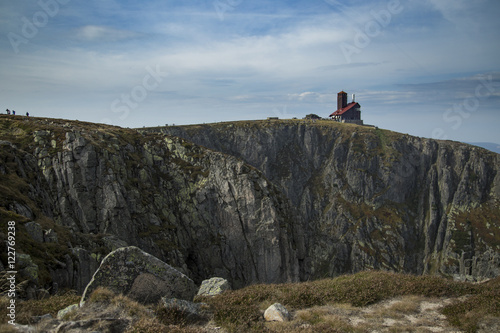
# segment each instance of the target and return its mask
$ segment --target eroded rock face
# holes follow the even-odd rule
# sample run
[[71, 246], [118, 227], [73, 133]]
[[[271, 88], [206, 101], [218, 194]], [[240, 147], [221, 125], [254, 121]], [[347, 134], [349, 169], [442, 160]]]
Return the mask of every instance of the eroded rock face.
[[69, 287], [82, 291], [105, 254], [119, 246], [136, 246], [170, 264], [191, 277], [198, 283], [210, 276], [220, 276], [227, 279], [236, 288], [250, 283], [298, 281], [303, 273], [303, 240], [294, 236], [300, 234], [299, 224], [295, 223], [288, 199], [256, 169], [235, 157], [194, 145], [182, 139], [160, 135], [142, 135], [133, 130], [89, 124], [42, 122], [33, 118], [28, 120], [31, 125], [52, 128], [25, 133], [34, 137], [33, 141], [22, 149], [10, 143], [1, 153], [15, 162], [3, 165], [5, 173], [21, 182], [25, 182], [29, 192], [17, 201], [11, 197], [9, 205], [15, 213], [22, 214], [30, 207], [38, 207], [37, 215], [44, 215], [71, 233], [64, 235], [59, 229], [53, 244], [67, 249], [65, 254], [61, 248], [56, 257], [39, 258], [51, 262], [45, 267], [53, 281], [61, 288]]
[[[274, 283], [312, 279], [369, 269], [383, 269], [401, 272], [443, 274], [463, 279], [478, 279], [500, 275], [500, 171], [500, 155], [460, 143], [431, 140], [376, 129], [300, 121], [248, 122], [148, 129], [138, 131], [110, 126], [69, 121], [27, 119], [22, 121], [0, 118], [0, 129], [15, 128], [17, 134], [0, 137], [0, 175], [19, 185], [18, 197], [1, 197], [9, 214], [17, 214], [57, 232], [57, 237], [49, 237], [50, 243], [34, 244], [38, 230], [27, 236], [32, 248], [44, 248], [30, 254], [35, 261], [44, 260], [49, 264], [39, 267], [42, 279], [49, 277], [61, 288], [83, 289], [106, 254], [119, 247], [136, 246], [168, 263], [198, 283], [211, 276], [225, 277], [235, 289], [256, 282]], [[56, 290], [50, 283], [43, 282], [45, 289]], [[151, 276], [145, 275], [138, 279], [147, 281]]]
[[196, 293], [197, 288], [192, 280], [172, 267], [153, 256], [148, 254], [136, 247], [127, 247], [115, 250], [106, 256], [82, 295], [81, 305], [86, 301], [93, 291], [100, 287], [105, 287], [116, 293], [125, 295], [143, 304], [148, 304], [157, 303], [162, 297], [177, 298], [191, 301]]
[[304, 237], [304, 254], [300, 260], [305, 263], [302, 276], [323, 277], [369, 269], [385, 269], [415, 273], [438, 273], [480, 279], [500, 275], [500, 155], [475, 147], [455, 142], [424, 139], [373, 128], [354, 126], [333, 125], [327, 121], [317, 122], [283, 120], [278, 122], [248, 122], [190, 126], [173, 126], [148, 130], [182, 137], [195, 143], [242, 158], [246, 162], [262, 171], [289, 199], [300, 222], [301, 233], [295, 237]]

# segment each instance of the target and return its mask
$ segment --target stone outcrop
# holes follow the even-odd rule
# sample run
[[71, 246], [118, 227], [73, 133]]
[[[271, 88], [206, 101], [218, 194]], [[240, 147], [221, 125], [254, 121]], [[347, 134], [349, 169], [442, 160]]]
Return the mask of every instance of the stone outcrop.
[[153, 304], [158, 302], [162, 297], [177, 298], [187, 300], [192, 300], [196, 293], [196, 286], [192, 280], [169, 265], [136, 247], [131, 246], [113, 251], [104, 258], [89, 284], [87, 286], [82, 296], [81, 306], [86, 301], [93, 291], [100, 287], [106, 288], [118, 294], [122, 294], [142, 304]]
[[206, 280], [203, 281], [198, 291], [197, 296], [214, 296], [220, 294], [225, 291], [227, 290], [231, 290], [231, 286], [227, 280], [222, 278], [215, 277], [210, 279]]
[[82, 292], [103, 256], [118, 246], [136, 246], [170, 264], [199, 283], [208, 276], [220, 276], [227, 279], [236, 287], [261, 281], [278, 282], [299, 280], [299, 268], [296, 250], [304, 247], [294, 237], [296, 224], [286, 197], [256, 169], [234, 157], [200, 147], [181, 139], [159, 135], [139, 135], [137, 131], [84, 123], [47, 121], [29, 118], [30, 131], [19, 132], [20, 137], [32, 138], [28, 141], [9, 143], [2, 146], [1, 154], [4, 161], [13, 161], [1, 165], [4, 175], [23, 185], [18, 193], [5, 199], [7, 211], [32, 219], [34, 214], [46, 217], [44, 228], [57, 230], [57, 243], [34, 244], [32, 238], [26, 241], [41, 250], [35, 254], [50, 253], [37, 258], [48, 263], [42, 267], [44, 279], [41, 283], [52, 290], [54, 281], [59, 288], [70, 287]]
[[304, 263], [301, 278], [330, 276], [372, 268], [415, 273], [438, 273], [480, 279], [500, 275], [500, 155], [467, 144], [414, 137], [375, 128], [337, 124], [327, 121], [314, 122], [299, 120], [269, 121], [241, 122], [201, 125], [154, 128], [145, 130], [178, 136], [200, 145], [238, 157], [257, 168], [288, 197], [300, 222], [298, 237], [303, 237], [304, 245], [298, 252], [300, 262]]

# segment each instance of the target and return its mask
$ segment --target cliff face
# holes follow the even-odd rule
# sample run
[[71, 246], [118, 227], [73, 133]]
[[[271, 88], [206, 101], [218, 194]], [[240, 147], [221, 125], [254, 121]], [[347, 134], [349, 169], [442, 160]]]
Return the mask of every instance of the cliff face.
[[[103, 255], [115, 248], [127, 245], [135, 245], [180, 269], [198, 282], [208, 276], [222, 276], [229, 279], [237, 286], [259, 281], [275, 282], [299, 279], [298, 253], [294, 233], [295, 224], [287, 199], [258, 170], [231, 156], [209, 150], [177, 138], [154, 135], [142, 135], [132, 130], [83, 123], [37, 120], [33, 118], [23, 121], [2, 118], [3, 134], [0, 172], [2, 221], [17, 220], [19, 232], [25, 232], [24, 221], [33, 220], [46, 229], [57, 227], [58, 240], [56, 244], [34, 243], [33, 232], [23, 238], [27, 247], [19, 246], [18, 251], [31, 254], [34, 262], [45, 275], [33, 282], [44, 283], [57, 282], [59, 286], [72, 286], [82, 291]], [[37, 247], [48, 252], [49, 256], [30, 250]], [[16, 184], [15, 193], [10, 190], [10, 184]], [[57, 252], [50, 249], [58, 244]]]
[[[16, 220], [21, 242], [16, 251], [30, 255], [20, 269], [34, 283], [41, 285], [57, 284], [83, 290], [104, 254], [117, 247], [135, 245], [178, 268], [197, 282], [212, 275], [228, 278], [235, 288], [254, 282], [298, 281], [373, 268], [416, 273], [439, 273], [480, 278], [500, 275], [500, 196], [499, 155], [463, 144], [422, 139], [385, 131], [328, 122], [306, 123], [302, 121], [248, 122], [133, 130], [95, 124], [57, 120], [0, 116], [0, 222]], [[38, 269], [37, 277], [30, 273], [36, 265]], [[37, 228], [46, 230], [38, 237]]]
[[263, 121], [148, 129], [178, 136], [201, 145], [239, 157], [262, 171], [270, 181], [276, 184], [290, 200], [301, 223], [306, 251], [305, 266], [309, 277], [320, 277], [372, 268], [417, 273], [439, 273], [480, 278], [495, 276], [500, 273], [500, 204], [500, 155], [465, 144], [424, 139], [378, 129], [322, 121], [314, 123], [302, 121]]

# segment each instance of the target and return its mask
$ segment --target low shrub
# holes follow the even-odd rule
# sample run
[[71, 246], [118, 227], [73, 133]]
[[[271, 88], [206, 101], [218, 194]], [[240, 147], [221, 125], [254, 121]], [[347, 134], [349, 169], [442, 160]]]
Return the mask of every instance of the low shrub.
[[114, 292], [106, 288], [102, 287], [98, 287], [93, 291], [89, 297], [87, 302], [90, 303], [111, 303], [113, 299], [117, 296]]
[[446, 316], [449, 322], [453, 325], [467, 332], [476, 332], [480, 321], [488, 317], [500, 317], [500, 277], [497, 278], [486, 283], [478, 286], [478, 293], [464, 300], [456, 302], [445, 307], [442, 311]]
[[188, 323], [187, 314], [183, 311], [179, 309], [175, 308], [167, 308], [160, 304], [157, 307], [155, 312], [160, 323], [167, 325], [175, 325], [186, 326]]
[[455, 282], [441, 277], [429, 276], [418, 276], [377, 271], [371, 271], [310, 282], [281, 284], [277, 285], [254, 285], [235, 291], [229, 291], [214, 297], [201, 297], [197, 300], [210, 304], [214, 312], [214, 319], [217, 324], [225, 327], [232, 331], [237, 331], [245, 327], [251, 329], [262, 325], [262, 316], [264, 309], [258, 306], [278, 302], [282, 304], [290, 310], [297, 310], [337, 303], [346, 303], [358, 307], [367, 306], [386, 299], [399, 296], [454, 297], [477, 293], [478, 286], [468, 283]]
[[79, 303], [80, 297], [73, 291], [69, 291], [61, 295], [56, 295], [46, 299], [38, 300], [18, 301], [17, 307], [16, 322], [23, 324], [30, 324], [32, 321], [32, 317], [41, 316], [46, 314], [50, 314], [54, 317], [56, 317], [59, 310], [63, 309], [72, 304]]
[[126, 331], [126, 333], [161, 333], [166, 332], [168, 331], [167, 326], [166, 326], [161, 323], [155, 318], [142, 318], [136, 322], [133, 326]]

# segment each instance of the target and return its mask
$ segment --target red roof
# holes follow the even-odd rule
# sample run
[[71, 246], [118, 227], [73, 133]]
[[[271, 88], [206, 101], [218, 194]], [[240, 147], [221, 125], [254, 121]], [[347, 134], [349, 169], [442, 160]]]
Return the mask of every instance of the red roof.
[[356, 106], [359, 107], [360, 107], [358, 103], [356, 102], [350, 102], [352, 103], [348, 103], [345, 107], [338, 110], [331, 114], [330, 117], [335, 116], [343, 115], [345, 113], [351, 109]]

